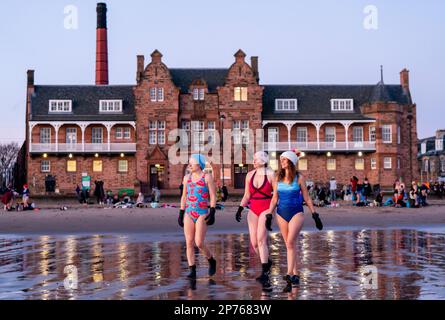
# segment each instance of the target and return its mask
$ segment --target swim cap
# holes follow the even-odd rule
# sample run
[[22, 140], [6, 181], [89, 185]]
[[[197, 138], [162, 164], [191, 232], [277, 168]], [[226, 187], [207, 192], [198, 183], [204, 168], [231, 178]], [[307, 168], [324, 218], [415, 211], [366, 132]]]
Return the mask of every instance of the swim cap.
[[202, 171], [205, 167], [206, 163], [206, 159], [204, 155], [200, 154], [192, 154], [190, 158], [196, 160], [199, 165], [200, 165]]
[[295, 152], [291, 151], [287, 151], [280, 155], [282, 156], [279, 157], [282, 157], [286, 158], [292, 162], [294, 166], [296, 165], [299, 159]]

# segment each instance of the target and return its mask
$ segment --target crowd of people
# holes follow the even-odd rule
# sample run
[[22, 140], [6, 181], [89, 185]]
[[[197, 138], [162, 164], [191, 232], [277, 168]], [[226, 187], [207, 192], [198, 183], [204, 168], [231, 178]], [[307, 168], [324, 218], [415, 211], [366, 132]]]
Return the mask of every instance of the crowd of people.
[[420, 183], [413, 180], [409, 188], [402, 182], [397, 179], [393, 185], [393, 191], [389, 197], [385, 197], [384, 193], [378, 184], [372, 186], [366, 176], [361, 183], [358, 177], [354, 176], [350, 178], [350, 183], [340, 187], [333, 176], [328, 183], [323, 184], [319, 183], [315, 184], [309, 184], [308, 188], [311, 198], [316, 206], [323, 207], [327, 206], [334, 207], [339, 207], [337, 199], [341, 199], [347, 202], [351, 202], [355, 206], [361, 207], [366, 206], [377, 206], [375, 207], [386, 206], [416, 208], [427, 206], [428, 204], [427, 200], [430, 195], [440, 198], [445, 197], [445, 184], [437, 182], [433, 184], [426, 182]]
[[3, 211], [26, 211], [37, 210], [35, 203], [30, 201], [30, 193], [29, 188], [27, 184], [24, 185], [21, 193], [16, 191], [11, 184], [5, 188], [1, 197], [1, 201], [3, 205]]

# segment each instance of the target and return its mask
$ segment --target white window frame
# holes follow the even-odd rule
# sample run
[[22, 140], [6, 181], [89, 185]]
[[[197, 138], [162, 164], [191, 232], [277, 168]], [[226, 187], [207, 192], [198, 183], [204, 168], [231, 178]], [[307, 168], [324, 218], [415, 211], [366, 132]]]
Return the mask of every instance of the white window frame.
[[397, 169], [401, 169], [401, 158], [399, 157], [397, 157]]
[[102, 113], [122, 113], [123, 107], [122, 109], [122, 104], [123, 104], [122, 100], [100, 100], [99, 103], [99, 112]]
[[444, 140], [442, 139], [436, 139], [435, 144], [435, 150], [438, 151], [443, 151], [444, 144]]
[[163, 102], [164, 100], [164, 88], [162, 87], [150, 87], [149, 89], [150, 101], [153, 102]]
[[[325, 142], [330, 143], [332, 143], [334, 146], [336, 142], [336, 127], [334, 126], [326, 126], [325, 129]], [[333, 137], [334, 137], [332, 141], [331, 140], [327, 140], [328, 133], [327, 135], [328, 128], [329, 129], [333, 129]], [[330, 136], [332, 135], [331, 133]]]
[[123, 127], [123, 139], [127, 140], [130, 139], [131, 139], [131, 131], [130, 127]]
[[246, 87], [236, 86], [238, 87], [234, 87], [234, 101], [247, 101], [248, 99], [248, 88]]
[[440, 159], [441, 172], [445, 172], [445, 159]]
[[40, 166], [40, 171], [43, 173], [49, 173], [51, 170], [51, 161], [49, 160], [42, 160]]
[[72, 111], [72, 100], [49, 100], [49, 113], [71, 113]]
[[208, 132], [208, 136], [207, 140], [209, 145], [215, 145], [216, 141], [216, 125], [215, 121], [209, 121], [207, 122]]
[[128, 160], [124, 160], [120, 159], [119, 161], [118, 159], [118, 172], [121, 173], [128, 173]]
[[353, 126], [353, 142], [363, 142], [364, 140], [364, 130], [363, 126]]
[[201, 89], [203, 88], [199, 89], [199, 100], [202, 100], [200, 101], [204, 100], [205, 96], [205, 89]]
[[123, 139], [123, 128], [121, 127], [116, 127], [115, 130], [115, 139], [119, 140]]
[[421, 145], [421, 154], [425, 154], [426, 152], [426, 142], [422, 142]]
[[[94, 144], [103, 144], [104, 142], [103, 128], [101, 127], [92, 127], [91, 132], [91, 143]], [[99, 136], [94, 133], [100, 132], [100, 140], [99, 138], [98, 140]]]
[[397, 144], [401, 144], [401, 128], [398, 124], [397, 129]]
[[293, 112], [298, 111], [298, 100], [296, 99], [275, 99], [275, 111], [280, 112]]
[[51, 128], [49, 127], [43, 127], [45, 128], [40, 128], [39, 139], [40, 144], [51, 144]]
[[375, 158], [371, 158], [370, 160], [371, 164], [371, 170], [376, 170], [377, 168], [377, 162]]
[[308, 141], [308, 134], [307, 127], [297, 127], [297, 131], [296, 142], [299, 143], [307, 143]]
[[[382, 142], [388, 144], [392, 143], [392, 125], [382, 125], [381, 130], [382, 128]], [[384, 139], [387, 138], [388, 138], [389, 135], [389, 139]], [[386, 137], [385, 136], [386, 134]]]
[[384, 157], [384, 169], [392, 169], [392, 158], [390, 157]]
[[278, 143], [279, 141], [279, 128], [277, 127], [270, 127], [266, 130], [268, 130], [268, 142], [269, 144], [274, 143]]
[[65, 138], [66, 144], [71, 145], [77, 144], [77, 128], [75, 127], [67, 127], [66, 129]]
[[369, 141], [371, 142], [375, 142], [376, 140], [376, 126], [370, 126], [369, 129]]
[[353, 99], [331, 99], [331, 111], [334, 112], [353, 112], [354, 108], [354, 103]]

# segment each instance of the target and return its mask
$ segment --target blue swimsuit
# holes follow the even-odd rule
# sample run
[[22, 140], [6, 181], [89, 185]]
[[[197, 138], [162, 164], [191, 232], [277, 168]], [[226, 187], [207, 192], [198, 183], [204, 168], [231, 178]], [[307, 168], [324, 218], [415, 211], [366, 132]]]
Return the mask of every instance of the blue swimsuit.
[[298, 176], [296, 176], [293, 182], [290, 184], [283, 182], [278, 182], [278, 189], [277, 187], [278, 197], [277, 214], [281, 216], [285, 220], [288, 222], [298, 213], [304, 213], [303, 205], [303, 198], [300, 187], [298, 181]]

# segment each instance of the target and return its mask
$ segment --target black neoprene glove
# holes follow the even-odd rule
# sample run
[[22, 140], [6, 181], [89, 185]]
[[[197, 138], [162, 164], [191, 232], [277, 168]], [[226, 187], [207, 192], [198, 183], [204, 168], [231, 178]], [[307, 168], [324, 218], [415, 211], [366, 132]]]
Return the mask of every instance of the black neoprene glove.
[[235, 218], [237, 222], [240, 222], [241, 220], [241, 216], [242, 218], [241, 214], [244, 209], [244, 207], [243, 206], [239, 206], [238, 211], [237, 210]]
[[271, 227], [272, 223], [272, 214], [266, 214], [266, 228], [268, 231], [272, 231], [272, 225]]
[[181, 209], [179, 213], [178, 222], [178, 223], [180, 227], [184, 227], [184, 218], [185, 210], [183, 210]]
[[313, 218], [315, 222], [316, 226], [316, 227], [318, 230], [322, 230], [323, 228], [323, 224], [320, 218], [318, 213], [314, 212], [312, 215]]
[[212, 208], [211, 206], [210, 211], [208, 215], [205, 219], [205, 220], [209, 226], [213, 225], [215, 222], [215, 216], [216, 210], [213, 206]]

